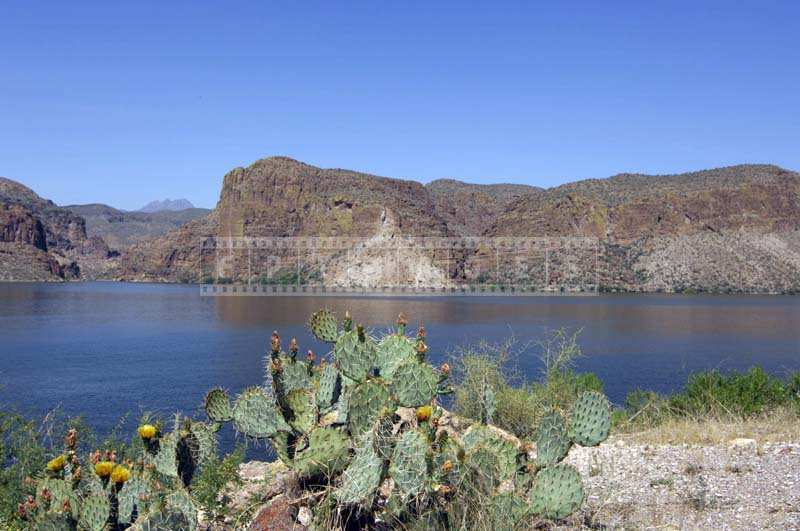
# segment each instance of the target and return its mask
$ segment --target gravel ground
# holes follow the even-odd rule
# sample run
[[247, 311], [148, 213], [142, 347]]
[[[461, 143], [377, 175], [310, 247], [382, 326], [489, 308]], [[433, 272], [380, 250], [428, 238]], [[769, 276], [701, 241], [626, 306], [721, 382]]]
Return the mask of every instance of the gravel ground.
[[633, 444], [621, 441], [610, 441], [596, 448], [573, 448], [566, 461], [577, 466], [584, 478], [588, 498], [582, 517], [573, 521], [573, 526], [595, 529], [698, 529], [721, 530], [800, 529], [800, 444], [758, 444], [752, 439], [737, 439], [727, 444], [714, 446], [673, 446]]

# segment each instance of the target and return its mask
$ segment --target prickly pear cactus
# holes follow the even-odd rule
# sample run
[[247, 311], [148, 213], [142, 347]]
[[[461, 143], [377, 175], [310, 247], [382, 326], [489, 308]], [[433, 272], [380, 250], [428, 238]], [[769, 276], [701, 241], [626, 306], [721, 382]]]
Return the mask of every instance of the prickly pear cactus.
[[107, 496], [99, 494], [89, 496], [84, 502], [80, 514], [79, 524], [83, 527], [91, 531], [103, 531], [109, 518], [111, 510], [111, 506]]
[[568, 434], [572, 441], [583, 446], [595, 446], [607, 439], [610, 429], [610, 410], [608, 402], [605, 396], [597, 392], [585, 392], [575, 403], [572, 409]]
[[205, 410], [209, 418], [215, 422], [226, 422], [233, 419], [233, 412], [227, 392], [220, 388], [215, 388], [208, 392], [205, 398]]
[[567, 432], [566, 424], [562, 416], [556, 412], [552, 412], [541, 419], [538, 427], [537, 440], [537, 463], [541, 466], [551, 465], [560, 462], [567, 454], [571, 446], [571, 442]]
[[529, 494], [532, 512], [545, 517], [555, 519], [565, 518], [574, 512], [582, 505], [584, 498], [584, 492], [581, 478], [579, 473], [574, 467], [562, 463], [542, 469], [536, 476], [533, 488]]
[[[114, 452], [97, 450], [82, 458], [77, 451], [77, 430], [70, 430], [65, 438], [64, 452], [49, 462], [43, 478], [36, 483], [36, 499], [32, 498], [19, 506], [20, 516], [29, 523], [29, 529], [84, 531], [105, 531], [115, 529], [162, 529], [195, 531], [197, 527], [197, 509], [189, 493], [193, 472], [216, 453], [216, 424], [206, 424], [176, 415], [172, 432], [163, 433], [159, 422], [154, 425], [145, 419], [136, 432], [143, 442], [137, 455], [126, 455], [123, 460]], [[154, 524], [166, 512], [172, 511], [177, 505], [185, 514], [185, 525], [165, 527]], [[181, 495], [183, 502], [179, 504], [173, 500], [179, 500]]]
[[309, 494], [316, 499], [314, 521], [324, 525], [334, 518], [358, 517], [357, 527], [372, 519], [388, 522], [422, 521], [413, 516], [419, 507], [429, 507], [429, 521], [440, 525], [455, 492], [480, 493], [482, 507], [498, 529], [512, 529], [530, 515], [560, 519], [578, 509], [584, 496], [580, 477], [573, 468], [560, 464], [573, 444], [596, 445], [607, 437], [610, 415], [606, 399], [595, 392], [582, 395], [566, 419], [556, 411], [543, 418], [536, 437], [537, 459], [531, 463], [530, 444], [521, 442], [491, 425], [497, 400], [488, 384], [482, 392], [483, 410], [480, 421], [459, 434], [439, 427], [442, 411], [435, 402], [438, 396], [451, 392], [446, 363], [439, 371], [426, 362], [425, 332], [421, 326], [415, 339], [406, 336], [406, 318], [400, 317], [395, 331], [381, 338], [373, 338], [347, 314], [341, 327], [332, 312], [323, 310], [312, 315], [308, 325], [317, 339], [332, 346], [330, 353], [315, 364], [316, 357], [310, 351], [306, 361], [299, 360], [297, 342], [292, 339], [288, 353], [282, 352], [278, 333], [273, 333], [267, 365], [269, 369], [266, 385], [247, 389], [232, 404], [222, 390], [213, 390], [206, 398], [206, 411], [213, 422], [232, 422], [238, 431], [251, 438], [269, 439], [278, 457], [300, 476], [302, 485], [329, 485], [326, 494]]
[[328, 343], [335, 343], [339, 337], [338, 330], [338, 324], [336, 319], [332, 312], [324, 309], [312, 314], [309, 321], [309, 327], [314, 336], [319, 340]]
[[411, 430], [404, 433], [397, 443], [392, 456], [389, 473], [403, 497], [407, 498], [417, 495], [424, 489], [426, 480], [428, 476], [427, 458], [429, 447], [426, 437], [420, 432], [416, 430]]

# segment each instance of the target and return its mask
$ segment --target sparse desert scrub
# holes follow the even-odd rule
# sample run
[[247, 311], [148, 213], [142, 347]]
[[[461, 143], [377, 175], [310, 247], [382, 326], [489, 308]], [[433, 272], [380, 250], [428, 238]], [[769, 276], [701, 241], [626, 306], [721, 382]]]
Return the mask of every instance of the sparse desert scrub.
[[[455, 386], [454, 413], [470, 418], [479, 418], [484, 386], [491, 387], [496, 398], [497, 410], [493, 420], [496, 425], [522, 438], [530, 437], [535, 434], [539, 420], [551, 410], [567, 410], [579, 395], [587, 391], [603, 392], [603, 383], [592, 373], [576, 373], [573, 368], [575, 360], [583, 356], [578, 340], [579, 331], [570, 332], [562, 329], [549, 332], [540, 342], [521, 344], [512, 337], [501, 343], [494, 344], [485, 342], [459, 347], [451, 355]], [[517, 369], [518, 360], [525, 356], [535, 356], [540, 359], [542, 368], [538, 378], [527, 380]]]

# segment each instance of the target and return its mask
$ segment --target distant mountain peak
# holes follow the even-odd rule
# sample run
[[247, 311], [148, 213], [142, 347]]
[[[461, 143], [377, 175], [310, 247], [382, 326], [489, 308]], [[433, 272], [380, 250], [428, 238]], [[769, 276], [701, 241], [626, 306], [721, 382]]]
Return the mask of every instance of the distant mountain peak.
[[174, 200], [168, 199], [163, 200], [156, 200], [149, 203], [140, 209], [138, 210], [141, 212], [152, 213], [162, 211], [179, 211], [194, 208], [194, 206], [188, 199], [178, 199]]

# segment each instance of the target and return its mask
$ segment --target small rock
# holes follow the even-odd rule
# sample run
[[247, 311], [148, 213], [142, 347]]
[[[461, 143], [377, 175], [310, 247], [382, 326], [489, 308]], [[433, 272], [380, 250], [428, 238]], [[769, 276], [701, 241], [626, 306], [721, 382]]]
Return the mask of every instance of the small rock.
[[732, 440], [728, 444], [729, 448], [739, 451], [755, 451], [757, 448], [757, 443], [754, 439], [742, 438], [737, 438]]
[[298, 510], [297, 519], [299, 523], [303, 526], [309, 526], [313, 518], [313, 515], [311, 511], [308, 507], [303, 506]]

